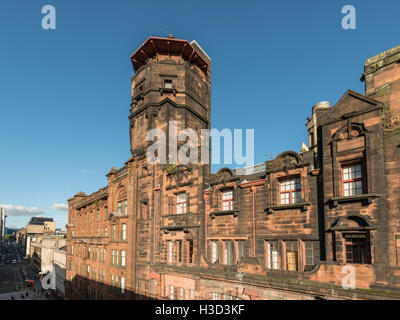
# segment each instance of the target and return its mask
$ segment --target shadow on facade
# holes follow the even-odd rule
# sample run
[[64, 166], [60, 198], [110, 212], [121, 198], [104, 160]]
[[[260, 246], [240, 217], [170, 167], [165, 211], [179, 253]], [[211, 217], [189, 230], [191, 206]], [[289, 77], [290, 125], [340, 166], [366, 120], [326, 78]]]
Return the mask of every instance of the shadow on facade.
[[94, 280], [89, 278], [77, 275], [71, 280], [73, 281], [67, 280], [65, 282], [65, 287], [66, 297], [70, 300], [165, 300], [160, 297], [153, 297], [136, 293], [132, 290], [125, 289], [121, 290], [120, 284], [118, 282], [118, 286], [112, 286], [101, 281]]

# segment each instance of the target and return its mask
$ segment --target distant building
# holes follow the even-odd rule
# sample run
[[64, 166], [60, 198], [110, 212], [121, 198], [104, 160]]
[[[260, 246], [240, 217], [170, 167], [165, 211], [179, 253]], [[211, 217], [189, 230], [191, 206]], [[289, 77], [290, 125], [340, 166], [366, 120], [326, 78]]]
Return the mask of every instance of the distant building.
[[15, 235], [18, 230], [17, 228], [5, 228], [5, 235]]
[[55, 234], [58, 235], [66, 235], [66, 231], [61, 229], [62, 228], [56, 228], [55, 230]]
[[5, 229], [6, 219], [5, 210], [2, 208], [0, 208], [0, 245], [2, 245], [4, 240], [5, 234]]
[[64, 235], [55, 235], [51, 233], [46, 233], [37, 236], [35, 241], [31, 241], [31, 264], [34, 270], [40, 273], [40, 274], [44, 274], [53, 271], [54, 251], [66, 245], [66, 239]]
[[64, 285], [66, 278], [66, 261], [67, 247], [66, 245], [64, 246], [59, 248], [55, 250], [54, 251], [53, 265], [53, 269], [56, 275], [56, 291], [63, 297], [65, 297], [65, 283]]
[[26, 228], [22, 228], [18, 230], [17, 229], [16, 236], [16, 241], [17, 245], [22, 246], [20, 247], [25, 247], [26, 237]]
[[50, 233], [54, 233], [55, 231], [55, 223], [52, 218], [36, 217], [32, 217], [28, 224], [26, 226], [26, 230], [25, 251], [26, 257], [31, 257], [30, 252], [31, 252], [30, 245], [31, 247], [31, 242], [35, 242], [38, 236], [43, 234], [45, 232]]

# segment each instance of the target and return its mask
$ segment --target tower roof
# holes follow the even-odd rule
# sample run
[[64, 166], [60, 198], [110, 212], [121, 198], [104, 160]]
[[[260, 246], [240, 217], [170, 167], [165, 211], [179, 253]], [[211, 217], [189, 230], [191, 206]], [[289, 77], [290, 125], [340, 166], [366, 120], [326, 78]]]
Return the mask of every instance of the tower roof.
[[197, 52], [193, 47], [187, 40], [175, 39], [171, 37], [166, 38], [154, 37], [149, 37], [136, 51], [131, 57], [131, 59], [135, 72], [142, 66], [146, 64], [146, 60], [158, 54], [164, 54], [182, 56], [183, 59], [192, 63], [198, 66], [202, 70], [206, 73], [208, 66], [208, 62], [203, 58], [201, 53]]

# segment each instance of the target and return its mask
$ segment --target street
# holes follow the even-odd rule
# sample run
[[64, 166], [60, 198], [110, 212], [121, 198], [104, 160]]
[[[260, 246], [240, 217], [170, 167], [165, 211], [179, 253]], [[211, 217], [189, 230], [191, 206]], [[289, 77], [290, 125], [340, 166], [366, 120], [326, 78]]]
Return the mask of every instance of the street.
[[[20, 259], [18, 249], [14, 247], [4, 249], [4, 246], [2, 249], [2, 257], [0, 260], [0, 300], [50, 300], [46, 297], [46, 293], [42, 289], [40, 280], [34, 273], [30, 266]], [[29, 286], [24, 276], [33, 281], [33, 285]]]

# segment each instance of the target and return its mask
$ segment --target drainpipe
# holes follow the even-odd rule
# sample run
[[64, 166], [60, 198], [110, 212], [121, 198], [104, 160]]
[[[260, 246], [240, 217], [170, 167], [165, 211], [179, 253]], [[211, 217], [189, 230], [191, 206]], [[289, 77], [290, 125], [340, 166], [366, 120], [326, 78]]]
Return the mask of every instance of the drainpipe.
[[204, 216], [205, 225], [204, 223], [205, 229], [205, 244], [204, 242], [205, 248], [205, 255], [206, 259], [208, 257], [207, 248], [207, 228], [207, 205], [209, 197], [209, 192], [207, 192], [204, 194], [205, 206], [204, 210], [205, 214], [205, 218]]
[[256, 187], [252, 185], [250, 189], [252, 193], [252, 222], [253, 240], [253, 257], [257, 256], [256, 255], [255, 252], [255, 195]]

